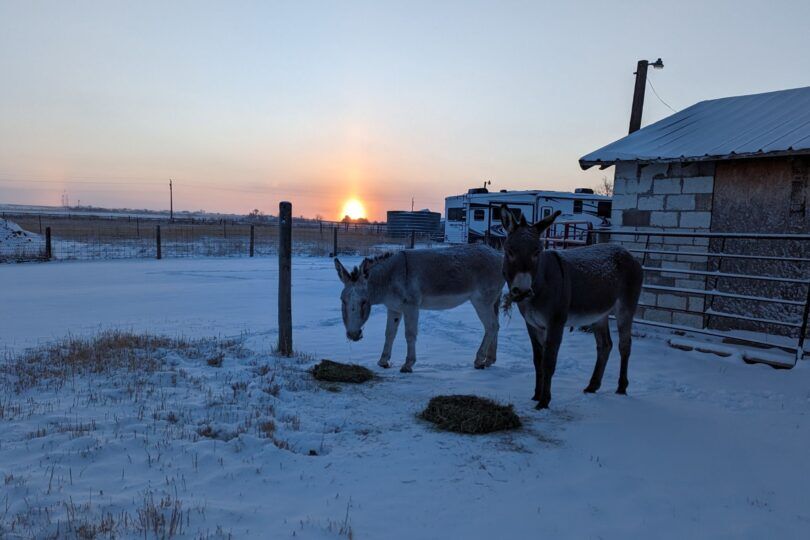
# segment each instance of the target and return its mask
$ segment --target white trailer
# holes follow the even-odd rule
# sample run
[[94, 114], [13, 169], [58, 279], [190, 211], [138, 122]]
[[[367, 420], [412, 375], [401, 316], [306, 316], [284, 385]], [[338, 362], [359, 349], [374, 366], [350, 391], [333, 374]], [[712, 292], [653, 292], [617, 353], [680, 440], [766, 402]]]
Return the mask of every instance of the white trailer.
[[578, 190], [570, 192], [543, 191], [539, 190], [490, 192], [484, 188], [469, 189], [466, 194], [447, 197], [445, 201], [445, 242], [454, 244], [473, 243], [505, 237], [500, 217], [500, 208], [503, 203], [518, 217], [522, 215], [531, 223], [543, 218], [558, 210], [563, 212], [556, 222], [561, 223], [569, 222], [589, 223], [595, 226], [608, 224], [611, 212], [612, 200], [609, 196], [596, 195], [590, 190]]

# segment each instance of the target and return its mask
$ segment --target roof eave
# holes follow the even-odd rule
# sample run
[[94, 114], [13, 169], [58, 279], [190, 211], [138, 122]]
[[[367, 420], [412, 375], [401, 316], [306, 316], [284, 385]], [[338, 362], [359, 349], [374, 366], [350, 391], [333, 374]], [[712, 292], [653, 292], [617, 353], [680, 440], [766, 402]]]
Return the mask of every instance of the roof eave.
[[580, 167], [585, 170], [597, 165], [601, 169], [605, 169], [618, 163], [629, 162], [641, 164], [690, 162], [722, 161], [740, 159], [762, 158], [775, 157], [785, 157], [803, 155], [810, 155], [810, 148], [795, 150], [792, 149], [780, 151], [764, 152], [736, 153], [720, 155], [693, 156], [687, 157], [686, 156], [662, 158], [645, 158], [623, 159], [601, 160], [579, 160]]

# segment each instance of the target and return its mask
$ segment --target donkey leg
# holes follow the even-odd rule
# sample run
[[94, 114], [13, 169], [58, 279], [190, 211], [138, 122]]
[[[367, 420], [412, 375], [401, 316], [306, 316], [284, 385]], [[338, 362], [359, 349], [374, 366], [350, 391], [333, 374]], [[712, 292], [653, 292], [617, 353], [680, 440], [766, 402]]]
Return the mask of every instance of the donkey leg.
[[546, 330], [546, 338], [543, 350], [542, 366], [543, 368], [543, 390], [541, 398], [536, 407], [538, 409], [543, 409], [548, 408], [551, 400], [551, 384], [554, 373], [556, 369], [557, 356], [564, 332], [564, 326], [561, 324], [550, 325]]
[[475, 369], [482, 369], [491, 364], [489, 354], [490, 354], [493, 338], [497, 338], [498, 326], [498, 322], [497, 315], [492, 311], [492, 306], [479, 300], [473, 300], [472, 303], [481, 322], [484, 328], [484, 335], [480, 346], [476, 354], [474, 365]]
[[543, 393], [543, 369], [542, 365], [543, 351], [543, 337], [541, 332], [527, 323], [526, 324], [533, 352], [533, 360], [535, 371], [535, 388], [532, 400], [536, 401], [540, 401]]
[[616, 316], [619, 338], [619, 349], [621, 361], [620, 374], [617, 391], [618, 394], [626, 394], [628, 383], [628, 365], [631, 352], [632, 332], [632, 325], [643, 283], [643, 269], [637, 260], [632, 259], [625, 294], [620, 298]]
[[487, 368], [496, 362], [499, 327], [499, 313], [501, 301], [501, 295], [499, 290], [499, 292], [493, 306], [494, 313], [495, 327], [487, 355]]
[[619, 349], [621, 361], [619, 381], [616, 393], [625, 395], [629, 384], [628, 377], [628, 366], [631, 349], [632, 338], [631, 337], [633, 317], [634, 313], [626, 309], [620, 308], [617, 314], [617, 322], [619, 337]]
[[387, 320], [385, 334], [385, 341], [382, 353], [378, 365], [384, 368], [389, 368], [393, 344], [398, 330], [399, 324], [402, 314], [398, 312], [388, 309], [387, 314]]
[[404, 317], [405, 334], [407, 346], [407, 353], [406, 360], [400, 370], [403, 374], [412, 372], [412, 368], [416, 360], [416, 339], [418, 331], [419, 310], [418, 307], [412, 306], [403, 311]]
[[602, 379], [609, 356], [612, 349], [612, 342], [609, 329], [609, 320], [607, 316], [590, 326], [592, 330], [595, 338], [597, 350], [597, 358], [593, 373], [588, 386], [583, 391], [587, 393], [594, 393], [600, 388]]

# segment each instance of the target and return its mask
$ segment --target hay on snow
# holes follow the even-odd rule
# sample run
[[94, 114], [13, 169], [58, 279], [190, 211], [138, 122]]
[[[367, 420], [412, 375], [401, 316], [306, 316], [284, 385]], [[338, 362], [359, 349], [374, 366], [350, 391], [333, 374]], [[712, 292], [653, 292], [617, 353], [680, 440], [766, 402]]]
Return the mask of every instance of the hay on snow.
[[372, 371], [362, 366], [354, 364], [346, 364], [324, 359], [320, 363], [315, 366], [312, 371], [314, 378], [318, 380], [330, 382], [362, 383], [367, 381], [373, 379], [374, 375]]
[[471, 395], [450, 395], [433, 397], [427, 407], [420, 415], [422, 419], [435, 423], [439, 429], [468, 434], [480, 434], [503, 430], [518, 429], [521, 425], [520, 419], [515, 413], [512, 405], [501, 405], [492, 400]]

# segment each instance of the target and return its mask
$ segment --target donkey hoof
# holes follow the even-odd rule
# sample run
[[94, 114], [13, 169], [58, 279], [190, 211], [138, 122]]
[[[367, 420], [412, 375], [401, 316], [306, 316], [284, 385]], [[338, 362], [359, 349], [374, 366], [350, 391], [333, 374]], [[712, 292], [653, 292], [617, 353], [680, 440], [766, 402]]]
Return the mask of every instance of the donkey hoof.
[[535, 407], [536, 410], [541, 410], [550, 408], [548, 403], [542, 404], [544, 403], [538, 403]]
[[599, 387], [590, 385], [584, 389], [583, 392], [586, 393], [596, 393], [599, 388]]
[[488, 359], [485, 363], [485, 367], [489, 367], [496, 363], [496, 359], [492, 358], [494, 359]]
[[623, 395], [627, 395], [627, 393], [626, 388], [618, 388], [616, 392], [616, 394]]
[[540, 401], [541, 398], [537, 395], [535, 394], [531, 399], [534, 401]]
[[475, 369], [481, 370], [485, 369], [486, 365], [487, 364], [483, 363], [475, 362], [474, 365]]
[[412, 371], [413, 371], [411, 366], [403, 365], [400, 370], [401, 373], [412, 373]]
[[386, 369], [390, 368], [390, 364], [389, 361], [385, 361], [381, 360], [379, 361], [378, 362], [378, 366], [379, 366]]

